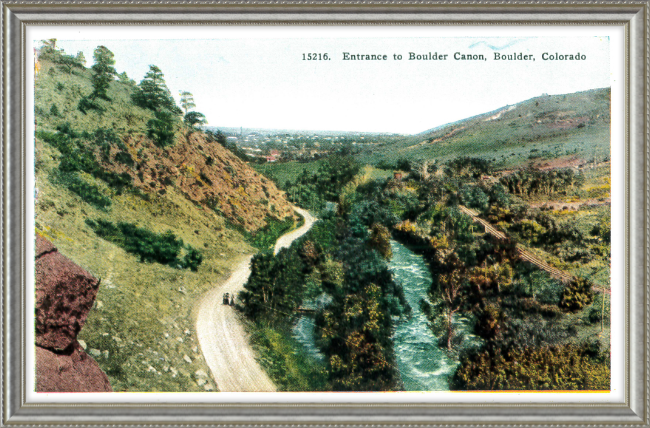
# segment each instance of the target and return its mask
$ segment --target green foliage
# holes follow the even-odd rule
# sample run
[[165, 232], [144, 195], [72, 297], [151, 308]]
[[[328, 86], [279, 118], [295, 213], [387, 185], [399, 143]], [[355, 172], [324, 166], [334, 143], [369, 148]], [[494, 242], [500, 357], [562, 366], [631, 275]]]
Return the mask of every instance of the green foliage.
[[292, 337], [289, 329], [270, 325], [262, 322], [256, 322], [251, 325], [251, 341], [259, 356], [259, 361], [280, 391], [303, 391], [307, 392], [327, 390], [327, 380], [325, 370], [322, 363], [307, 355], [303, 346]]
[[[317, 331], [320, 338], [321, 348], [328, 359], [328, 375], [332, 389], [350, 391], [400, 390], [402, 384], [397, 373], [391, 339], [392, 325], [391, 315], [398, 316], [408, 311], [408, 305], [405, 300], [401, 287], [395, 283], [385, 261], [378, 252], [365, 247], [365, 241], [349, 235], [353, 231], [349, 229], [340, 235], [338, 249], [334, 255], [341, 264], [342, 272], [323, 277], [323, 288], [333, 299], [317, 317]], [[322, 269], [323, 274], [330, 269]]]
[[549, 276], [546, 272], [535, 270], [525, 277], [528, 287], [531, 291], [532, 296], [542, 304], [558, 305], [560, 302], [565, 288], [561, 281], [555, 279]]
[[62, 156], [59, 166], [59, 170], [64, 173], [72, 173], [78, 171], [82, 171], [87, 173], [106, 182], [110, 186], [116, 189], [119, 193], [132, 186], [132, 179], [127, 173], [117, 174], [104, 169], [97, 161], [94, 152], [93, 147], [86, 142], [94, 138], [97, 143], [99, 136], [111, 135], [111, 138], [115, 137], [112, 131], [98, 130], [93, 134], [86, 133], [78, 134], [67, 123], [59, 126], [59, 131], [55, 133], [43, 131], [37, 131], [36, 136], [59, 150]]
[[226, 147], [227, 143], [227, 138], [226, 136], [222, 131], [218, 130], [214, 132], [210, 130], [205, 131], [207, 138], [209, 142], [216, 142], [221, 145], [221, 146]]
[[401, 158], [397, 160], [396, 165], [395, 164], [396, 169], [406, 172], [410, 172], [412, 168], [411, 162], [409, 159], [405, 158]]
[[39, 60], [47, 60], [59, 65], [60, 69], [70, 74], [75, 69], [84, 69], [85, 59], [83, 59], [83, 55], [75, 57], [70, 55], [66, 55], [64, 51], [56, 49], [56, 39], [43, 40], [40, 51]]
[[[157, 263], [169, 265], [178, 268], [188, 268], [196, 272], [203, 259], [200, 252], [188, 245], [184, 246], [182, 239], [177, 238], [170, 230], [162, 234], [158, 234], [130, 223], [120, 222], [116, 224], [109, 221], [99, 219], [95, 221], [87, 218], [86, 223], [100, 237], [119, 246], [128, 252], [140, 256], [140, 262]], [[180, 254], [183, 249], [186, 253], [184, 256]]]
[[569, 188], [573, 189], [578, 188], [584, 183], [584, 175], [579, 173], [577, 174], [571, 169], [557, 169], [549, 171], [542, 171], [531, 168], [516, 171], [501, 178], [500, 182], [507, 187], [510, 193], [518, 195], [532, 195], [541, 194], [549, 196], [555, 193], [562, 192], [566, 194]]
[[132, 98], [133, 102], [140, 107], [149, 109], [155, 111], [165, 110], [171, 114], [176, 115], [182, 114], [181, 110], [176, 104], [164, 80], [164, 75], [160, 69], [154, 65], [150, 65], [150, 69], [133, 93]]
[[239, 297], [243, 304], [243, 311], [249, 319], [257, 321], [262, 320], [278, 325], [289, 325], [294, 316], [295, 310], [301, 305], [304, 288], [304, 263], [292, 246], [290, 249], [283, 249], [275, 256], [269, 251], [260, 252], [254, 256], [251, 262], [251, 274]]
[[493, 168], [490, 161], [481, 158], [459, 157], [447, 163], [445, 171], [448, 176], [471, 177], [476, 179], [481, 177], [481, 175], [490, 174]]
[[[392, 316], [403, 314], [408, 306], [400, 286], [394, 282], [385, 261], [378, 252], [370, 248], [370, 241], [356, 238], [353, 224], [339, 217], [329, 216], [317, 222], [309, 232], [288, 249], [282, 249], [275, 258], [269, 250], [254, 256], [251, 266], [252, 273], [240, 296], [246, 316], [258, 323], [284, 329], [291, 325], [297, 309], [305, 298], [314, 298], [325, 293], [327, 302], [317, 315], [316, 326], [319, 346], [326, 355], [327, 388], [337, 390], [394, 390], [400, 388], [401, 382], [396, 371], [391, 339]], [[284, 379], [284, 363], [280, 362], [277, 375]], [[377, 234], [387, 234], [388, 230], [377, 225]]]
[[518, 231], [521, 237], [531, 243], [536, 244], [542, 242], [543, 244], [545, 235], [547, 231], [545, 228], [533, 220], [524, 219], [515, 225], [511, 230]]
[[50, 114], [53, 116], [59, 116], [59, 110], [56, 104], [52, 104], [51, 108], [50, 109]]
[[596, 236], [606, 243], [611, 243], [611, 216], [607, 216], [602, 218], [597, 225], [594, 226], [591, 232], [592, 235]]
[[360, 171], [360, 166], [350, 155], [336, 154], [328, 157], [324, 162], [320, 163], [318, 170], [314, 174], [306, 169], [292, 182], [287, 182], [285, 189], [290, 200], [300, 206], [311, 209], [318, 210], [323, 209], [326, 201], [338, 202], [340, 194], [344, 186], [350, 182]]
[[481, 211], [485, 211], [489, 206], [490, 199], [486, 194], [480, 187], [476, 186], [468, 185], [464, 185], [459, 192], [459, 195], [462, 203], [468, 207], [477, 209]]
[[391, 235], [389, 230], [384, 226], [378, 223], [374, 223], [371, 228], [371, 234], [369, 242], [370, 247], [378, 251], [385, 259], [389, 260], [392, 256], [392, 252], [390, 242]]
[[83, 114], [87, 114], [90, 110], [94, 110], [100, 113], [104, 113], [106, 109], [93, 98], [85, 97], [81, 97], [77, 105], [77, 107]]
[[[592, 304], [587, 310], [583, 319], [586, 322], [590, 324], [601, 323], [601, 321], [605, 321], [609, 321], [610, 317], [610, 308], [607, 302], [607, 298], [605, 298], [603, 293], [599, 293], [595, 295], [594, 300]], [[605, 319], [603, 320], [603, 314]]]
[[190, 110], [196, 106], [194, 102], [193, 95], [189, 92], [185, 91], [181, 91], [180, 93], [181, 99], [180, 101], [182, 109], [184, 110], [185, 116], [187, 116], [189, 110]]
[[147, 124], [147, 134], [153, 141], [156, 145], [162, 148], [172, 145], [174, 142], [174, 130], [175, 118], [171, 113], [164, 111], [158, 111], [154, 112], [155, 118], [148, 121]]
[[202, 125], [207, 124], [207, 121], [202, 113], [196, 112], [187, 112], [184, 117], [184, 123], [188, 126], [195, 129]]
[[482, 391], [515, 390], [533, 391], [546, 390], [610, 390], [610, 361], [607, 354], [593, 354], [590, 348], [571, 345], [550, 347], [501, 350], [485, 351], [465, 360], [457, 370], [452, 380], [451, 388], [455, 390], [477, 390]]
[[111, 200], [101, 192], [99, 188], [92, 184], [88, 183], [77, 174], [73, 172], [69, 174], [61, 173], [59, 179], [68, 189], [80, 196], [83, 201], [101, 209], [109, 207], [111, 204]]
[[248, 236], [248, 241], [255, 247], [261, 250], [267, 250], [273, 248], [277, 239], [292, 228], [294, 227], [294, 219], [290, 216], [282, 220], [277, 219], [269, 216], [266, 219], [266, 225]]
[[562, 294], [560, 305], [560, 307], [568, 311], [575, 311], [579, 310], [593, 302], [593, 297], [594, 293], [593, 288], [593, 283], [588, 279], [581, 277], [576, 277], [566, 285]]
[[93, 91], [90, 97], [93, 99], [96, 98], [100, 98], [111, 101], [107, 92], [110, 82], [114, 81], [114, 77], [117, 73], [113, 66], [115, 63], [114, 56], [112, 52], [104, 46], [98, 46], [94, 52], [94, 64], [91, 68], [93, 72], [92, 80], [93, 86]]
[[119, 82], [130, 85], [134, 84], [134, 81], [128, 77], [127, 73], [125, 72], [123, 72], [117, 75]]

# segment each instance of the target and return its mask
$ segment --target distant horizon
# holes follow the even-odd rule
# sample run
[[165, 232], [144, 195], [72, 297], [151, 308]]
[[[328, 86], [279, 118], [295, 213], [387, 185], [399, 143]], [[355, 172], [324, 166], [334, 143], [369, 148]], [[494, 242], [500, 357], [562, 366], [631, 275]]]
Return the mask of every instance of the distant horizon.
[[459, 119], [454, 121], [439, 125], [414, 133], [407, 133], [384, 131], [365, 131], [361, 130], [349, 131], [345, 131], [330, 129], [290, 129], [270, 128], [243, 126], [231, 126], [213, 125], [209, 124], [204, 127], [208, 129], [213, 128], [219, 130], [235, 130], [242, 129], [251, 132], [259, 131], [275, 133], [315, 133], [348, 134], [386, 135], [413, 136], [442, 129], [455, 123], [460, 122], [484, 115], [490, 114], [511, 106], [515, 106], [521, 103], [546, 96], [554, 96], [569, 95], [586, 92], [607, 89], [611, 89], [611, 86], [599, 87], [574, 92], [553, 94], [541, 93], [543, 94], [522, 100], [516, 103], [504, 105], [492, 110]]
[[[394, 133], [412, 135], [545, 94], [558, 95], [611, 86], [609, 36], [595, 36], [587, 30], [568, 33], [520, 30], [500, 37], [498, 29], [466, 29], [452, 37], [441, 37], [437, 28], [383, 28], [379, 31], [364, 30], [362, 38], [353, 29], [323, 28], [306, 30], [302, 28], [259, 28], [253, 33], [242, 27], [202, 27], [200, 37], [184, 28], [149, 29], [146, 34], [129, 34], [128, 30], [112, 27], [96, 30], [85, 27], [76, 31], [52, 28], [33, 34], [33, 40], [57, 37], [57, 46], [72, 55], [83, 51], [88, 66], [92, 65], [94, 48], [102, 44], [114, 53], [117, 71], [140, 83], [152, 63], [160, 68], [172, 94], [178, 102], [180, 90], [194, 94], [195, 111], [203, 113], [211, 126], [313, 131], [330, 129], [351, 132]], [[558, 52], [580, 54], [581, 60], [549, 60], [549, 55]], [[383, 60], [346, 60], [346, 53], [361, 55], [372, 52]], [[316, 55], [316, 60], [307, 58], [307, 52]], [[460, 53], [475, 59], [461, 60]], [[514, 59], [497, 60], [502, 57], [509, 55]], [[520, 53], [531, 59], [519, 60]]]

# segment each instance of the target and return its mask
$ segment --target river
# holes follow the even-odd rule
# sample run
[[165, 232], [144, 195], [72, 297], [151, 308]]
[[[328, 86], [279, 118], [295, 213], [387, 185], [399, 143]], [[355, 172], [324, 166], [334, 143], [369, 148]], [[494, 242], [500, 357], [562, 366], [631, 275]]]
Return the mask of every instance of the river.
[[422, 257], [396, 241], [391, 241], [393, 256], [389, 263], [390, 269], [396, 282], [402, 284], [406, 299], [412, 309], [411, 315], [396, 322], [393, 340], [398, 366], [406, 391], [443, 391], [448, 390], [448, 376], [454, 372], [458, 362], [449, 357], [446, 352], [439, 348], [437, 344], [438, 340], [433, 334], [429, 327], [426, 315], [422, 312], [420, 301], [426, 297], [432, 281], [430, 272]]
[[[396, 241], [391, 240], [392, 258], [388, 264], [395, 280], [403, 286], [405, 297], [412, 309], [411, 315], [396, 319], [393, 341], [398, 368], [406, 391], [448, 391], [448, 379], [459, 363], [437, 345], [438, 341], [429, 327], [426, 315], [422, 312], [420, 301], [426, 297], [432, 280], [428, 267], [422, 257]], [[314, 344], [314, 328], [312, 319], [308, 316], [302, 316], [293, 327], [293, 337], [304, 346], [308, 354], [322, 362], [324, 357]], [[458, 316], [454, 323], [459, 333], [467, 331], [467, 319]]]

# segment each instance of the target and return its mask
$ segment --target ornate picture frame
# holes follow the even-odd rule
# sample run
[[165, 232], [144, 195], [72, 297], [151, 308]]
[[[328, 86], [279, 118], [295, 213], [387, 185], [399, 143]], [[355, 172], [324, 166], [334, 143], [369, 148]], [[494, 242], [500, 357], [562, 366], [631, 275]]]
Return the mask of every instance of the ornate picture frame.
[[[648, 426], [650, 371], [648, 326], [650, 301], [647, 277], [650, 260], [648, 253], [648, 182], [650, 178], [648, 142], [650, 101], [650, 2], [608, 2], [532, 2], [336, 1], [110, 1], [14, 1], [2, 1], [2, 20], [3, 213], [2, 376], [2, 425], [52, 426], [56, 425], [85, 426], [197, 426], [340, 425], [387, 426], [498, 425]], [[33, 289], [27, 269], [34, 232], [28, 225], [29, 206], [34, 202], [28, 179], [32, 166], [27, 163], [28, 144], [33, 140], [28, 131], [26, 70], [33, 65], [26, 47], [26, 30], [33, 26], [77, 25], [82, 26], [210, 26], [214, 25], [273, 26], [478, 26], [603, 26], [621, 28], [624, 34], [625, 229], [625, 261], [624, 336], [624, 400], [619, 403], [495, 401], [486, 394], [483, 402], [429, 402], [399, 395], [368, 401], [354, 398], [352, 394], [331, 395], [328, 399], [269, 394], [252, 399], [236, 393], [217, 403], [192, 394], [167, 400], [163, 395], [150, 399], [117, 393], [105, 402], [82, 399], [65, 402], [30, 402], [28, 392], [33, 390], [27, 357], [29, 325], [26, 321], [34, 311], [27, 303]]]

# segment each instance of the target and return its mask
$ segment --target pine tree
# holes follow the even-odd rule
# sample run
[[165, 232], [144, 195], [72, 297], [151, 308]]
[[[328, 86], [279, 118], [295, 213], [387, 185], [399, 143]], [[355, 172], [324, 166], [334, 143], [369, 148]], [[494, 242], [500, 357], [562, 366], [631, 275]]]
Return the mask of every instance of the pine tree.
[[95, 64], [91, 67], [94, 73], [92, 78], [93, 88], [93, 93], [91, 94], [91, 98], [102, 98], [110, 101], [107, 92], [110, 82], [113, 81], [114, 77], [117, 73], [113, 66], [115, 62], [113, 53], [104, 46], [98, 46], [93, 53]]
[[183, 113], [176, 104], [164, 80], [164, 75], [160, 69], [154, 65], [150, 65], [150, 69], [140, 83], [138, 89], [133, 93], [132, 98], [135, 104], [141, 107], [150, 109], [156, 111], [165, 110], [175, 115], [179, 115]]
[[196, 129], [197, 125], [200, 125], [207, 124], [207, 121], [202, 113], [196, 112], [190, 112], [186, 114], [184, 118], [184, 122], [190, 127]]
[[82, 51], [79, 51], [75, 59], [76, 59], [77, 63], [85, 67], [86, 63], [86, 60], [84, 55]]
[[180, 92], [181, 100], [180, 102], [183, 109], [185, 113], [185, 116], [187, 116], [189, 110], [197, 106], [195, 105], [194, 101], [193, 96], [190, 92], [185, 91], [181, 91], [183, 92]]

